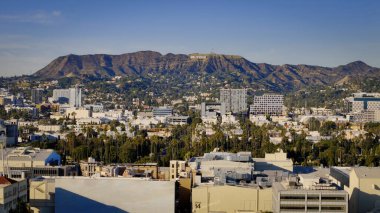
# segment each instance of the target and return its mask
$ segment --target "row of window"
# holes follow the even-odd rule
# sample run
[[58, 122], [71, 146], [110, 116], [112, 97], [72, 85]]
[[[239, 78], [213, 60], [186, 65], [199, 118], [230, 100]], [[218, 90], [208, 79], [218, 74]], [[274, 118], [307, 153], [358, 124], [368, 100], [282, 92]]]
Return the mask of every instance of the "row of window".
[[[280, 199], [285, 201], [288, 200], [301, 200], [299, 201], [305, 200], [305, 195], [282, 195], [281, 194]], [[343, 196], [328, 196], [322, 195], [321, 198], [322, 201], [344, 201], [345, 199], [345, 197]], [[319, 195], [307, 195], [307, 200], [319, 200]]]

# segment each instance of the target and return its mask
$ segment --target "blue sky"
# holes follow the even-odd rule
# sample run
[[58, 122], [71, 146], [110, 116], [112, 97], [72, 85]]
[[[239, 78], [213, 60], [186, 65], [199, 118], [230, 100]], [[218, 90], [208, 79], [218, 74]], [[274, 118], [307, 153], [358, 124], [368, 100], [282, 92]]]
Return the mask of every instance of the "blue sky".
[[210, 52], [241, 55], [251, 61], [278, 64], [306, 64], [328, 66], [336, 66], [358, 60], [362, 60], [370, 65], [380, 67], [380, 1], [376, 0], [214, 0], [207, 1], [203, 0], [180, 1], [176, 0], [129, 0], [105, 0], [101, 1], [91, 0], [66, 0], [62, 1], [40, 0], [1, 0], [0, 5], [0, 76], [10, 76], [24, 74], [31, 74], [43, 67], [58, 56], [69, 54], [90, 54], [99, 53], [118, 54], [143, 50], [154, 50], [163, 53], [206, 53]]

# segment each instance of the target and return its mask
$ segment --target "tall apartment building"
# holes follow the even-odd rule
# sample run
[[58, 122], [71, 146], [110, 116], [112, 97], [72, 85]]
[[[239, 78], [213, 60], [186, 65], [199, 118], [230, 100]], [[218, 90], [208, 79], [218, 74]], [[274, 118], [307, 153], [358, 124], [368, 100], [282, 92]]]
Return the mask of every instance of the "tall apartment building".
[[43, 89], [39, 88], [33, 88], [35, 89], [31, 89], [31, 102], [34, 104], [38, 104], [42, 103], [42, 101]]
[[82, 97], [81, 88], [75, 87], [76, 88], [62, 89], [57, 89], [53, 90], [53, 100], [57, 101], [60, 103], [68, 103], [70, 106], [75, 107], [81, 107], [82, 105]]
[[221, 103], [225, 103], [226, 111], [227, 112], [237, 113], [246, 111], [247, 107], [247, 89], [220, 89], [220, 101]]
[[250, 113], [253, 114], [258, 115], [262, 114], [273, 115], [281, 115], [283, 111], [283, 104], [284, 100], [283, 95], [275, 94], [266, 94], [259, 96], [255, 96], [254, 99], [253, 105], [250, 106]]

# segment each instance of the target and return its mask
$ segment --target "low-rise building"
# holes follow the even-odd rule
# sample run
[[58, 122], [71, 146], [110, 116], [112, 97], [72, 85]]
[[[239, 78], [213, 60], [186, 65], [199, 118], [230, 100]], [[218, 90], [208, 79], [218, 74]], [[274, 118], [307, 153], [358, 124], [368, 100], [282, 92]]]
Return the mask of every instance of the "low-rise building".
[[152, 111], [153, 113], [153, 117], [165, 117], [172, 116], [173, 114], [173, 109], [172, 107], [168, 107], [164, 106], [162, 107], [154, 107]]
[[189, 123], [189, 116], [170, 116], [166, 118], [166, 122], [171, 125], [184, 125]]
[[27, 202], [27, 183], [26, 179], [25, 179], [18, 181], [15, 180], [4, 176], [0, 176], [0, 212], [9, 212], [12, 210], [16, 210], [19, 201], [21, 201], [25, 203]]
[[343, 190], [339, 190], [333, 185], [324, 179], [310, 175], [312, 176], [304, 176], [300, 182], [290, 179], [286, 182], [275, 182], [272, 187], [273, 191], [273, 207], [272, 211], [275, 213], [288, 212], [337, 212], [348, 213], [348, 193]]
[[93, 176], [94, 175], [99, 171], [100, 174], [100, 163], [95, 160], [94, 158], [90, 157], [89, 157], [87, 162], [83, 161], [80, 162], [80, 167], [82, 175], [82, 176], [89, 177]]
[[190, 169], [191, 168], [187, 167], [187, 163], [186, 161], [172, 160], [170, 162], [170, 179], [171, 181], [176, 180], [180, 177], [187, 178], [188, 178], [190, 173]]
[[[16, 148], [8, 148], [3, 151], [5, 152], [0, 152], [0, 172], [4, 173], [5, 172], [9, 172], [19, 170], [24, 170], [28, 168], [38, 169], [39, 168], [43, 169], [50, 166], [57, 165], [61, 165], [61, 157], [54, 150], [50, 149], [43, 149], [28, 147], [18, 147]], [[3, 164], [5, 167], [4, 169]]]
[[62, 127], [61, 125], [38, 125], [38, 130], [42, 132], [57, 132], [61, 131]]

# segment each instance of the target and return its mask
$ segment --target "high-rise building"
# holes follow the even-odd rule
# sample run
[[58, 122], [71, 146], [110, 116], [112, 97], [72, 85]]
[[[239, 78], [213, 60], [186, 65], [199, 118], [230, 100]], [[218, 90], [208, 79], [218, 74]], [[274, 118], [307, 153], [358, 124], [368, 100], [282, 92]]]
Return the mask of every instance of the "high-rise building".
[[36, 89], [31, 89], [31, 102], [34, 104], [38, 104], [42, 103], [42, 101], [43, 89], [39, 88], [34, 88]]
[[220, 101], [221, 103], [225, 103], [226, 111], [227, 112], [237, 113], [246, 111], [247, 107], [247, 96], [247, 89], [220, 89]]
[[7, 143], [5, 144], [8, 148], [10, 146], [14, 146], [17, 144], [18, 134], [18, 125], [17, 121], [8, 121], [0, 120], [0, 133], [1, 143]]
[[250, 106], [250, 113], [256, 115], [260, 114], [265, 115], [281, 115], [283, 111], [283, 95], [275, 94], [266, 94], [259, 96], [255, 96], [254, 99], [253, 105]]
[[57, 89], [53, 90], [53, 100], [57, 101], [60, 103], [68, 103], [70, 106], [75, 107], [80, 107], [82, 106], [82, 102], [81, 98], [82, 94], [81, 92], [81, 88], [75, 87], [76, 88], [62, 89]]
[[80, 107], [82, 106], [82, 102], [81, 98], [82, 96], [81, 92], [81, 88], [75, 87], [76, 88], [71, 88], [69, 89], [70, 93], [69, 104], [72, 106], [76, 107]]

